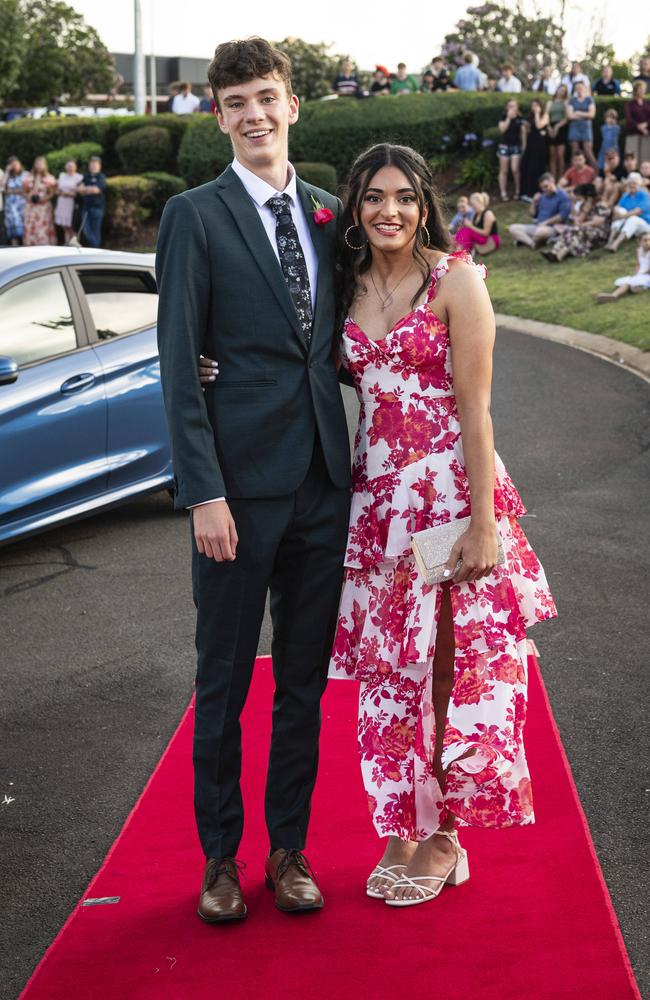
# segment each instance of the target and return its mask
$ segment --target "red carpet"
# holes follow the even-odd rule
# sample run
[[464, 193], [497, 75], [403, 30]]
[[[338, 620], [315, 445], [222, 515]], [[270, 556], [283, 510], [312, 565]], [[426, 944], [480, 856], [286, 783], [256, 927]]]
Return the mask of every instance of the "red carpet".
[[249, 808], [241, 857], [249, 864], [244, 882], [250, 917], [242, 924], [216, 927], [202, 924], [194, 912], [202, 865], [192, 814], [190, 757], [192, 712], [189, 708], [156, 771], [84, 898], [121, 897], [117, 904], [77, 907], [22, 994], [30, 1000], [181, 1000], [185, 998], [295, 1000], [389, 998], [406, 991], [420, 997], [453, 997], [457, 1000], [547, 1000], [572, 997], [591, 1000], [626, 1000], [639, 995], [535, 662], [531, 656], [531, 688], [527, 744], [535, 792], [537, 826], [506, 831], [464, 830], [460, 837], [469, 850], [472, 878], [465, 886], [445, 889], [438, 901], [408, 910], [395, 910], [364, 896], [364, 879], [377, 860], [378, 846], [368, 817], [356, 757], [355, 734], [357, 686], [350, 682], [331, 682], [325, 699], [321, 765], [308, 851], [327, 900], [324, 912], [295, 917], [278, 913], [263, 883], [263, 861], [267, 845], [262, 808], [272, 686], [269, 658], [260, 658], [245, 717], [245, 797]]

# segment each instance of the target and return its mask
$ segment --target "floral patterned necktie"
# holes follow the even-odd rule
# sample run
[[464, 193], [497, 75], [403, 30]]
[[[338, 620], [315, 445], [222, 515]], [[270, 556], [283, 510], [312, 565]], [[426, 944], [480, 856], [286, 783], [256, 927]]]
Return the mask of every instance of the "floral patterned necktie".
[[310, 282], [305, 257], [291, 213], [289, 195], [281, 194], [268, 199], [267, 203], [276, 218], [276, 238], [281, 266], [306, 342], [310, 342], [312, 323], [312, 308]]

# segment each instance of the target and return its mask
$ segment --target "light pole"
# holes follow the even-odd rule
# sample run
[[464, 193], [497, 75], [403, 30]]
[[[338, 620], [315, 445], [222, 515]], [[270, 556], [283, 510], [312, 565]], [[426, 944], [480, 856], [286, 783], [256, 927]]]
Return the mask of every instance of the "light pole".
[[135, 113], [141, 115], [145, 113], [145, 88], [146, 84], [145, 75], [145, 62], [142, 38], [142, 26], [141, 7], [140, 0], [134, 0], [134, 32], [135, 40], [134, 63], [134, 85]]

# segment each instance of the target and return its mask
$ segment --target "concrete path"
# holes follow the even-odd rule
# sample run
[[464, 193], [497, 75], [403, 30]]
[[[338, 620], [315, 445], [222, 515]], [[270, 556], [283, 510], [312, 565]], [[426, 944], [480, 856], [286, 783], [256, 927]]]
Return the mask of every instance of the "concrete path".
[[[193, 608], [190, 597], [187, 517], [173, 513], [165, 493], [0, 550], [0, 605], [2, 625], [0, 804], [0, 840], [3, 898], [0, 993], [9, 1000], [14, 997], [81, 895], [121, 827], [191, 696], [193, 677]], [[497, 345], [494, 402], [497, 447], [531, 510], [523, 525], [545, 564], [561, 617], [533, 631], [553, 706], [642, 991], [650, 988], [647, 941], [646, 811], [649, 787], [643, 738], [647, 699], [646, 623], [649, 567], [647, 541], [650, 423], [650, 385], [630, 372], [582, 352], [500, 328]], [[268, 621], [261, 639], [260, 652], [270, 650]], [[561, 850], [562, 830], [548, 850]], [[354, 421], [354, 396], [345, 396]]]

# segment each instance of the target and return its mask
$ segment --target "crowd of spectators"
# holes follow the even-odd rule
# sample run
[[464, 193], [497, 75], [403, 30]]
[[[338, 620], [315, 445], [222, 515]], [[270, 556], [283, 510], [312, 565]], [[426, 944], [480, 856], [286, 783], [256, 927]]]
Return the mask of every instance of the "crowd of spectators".
[[68, 161], [57, 179], [51, 174], [45, 156], [36, 157], [30, 171], [26, 171], [18, 157], [10, 156], [4, 170], [0, 169], [0, 210], [3, 220], [4, 238], [9, 246], [66, 245], [80, 245], [81, 241], [89, 247], [100, 248], [102, 240], [102, 225], [105, 209], [106, 176], [103, 172], [101, 158], [97, 156], [90, 157], [85, 173], [80, 173], [74, 160]]

